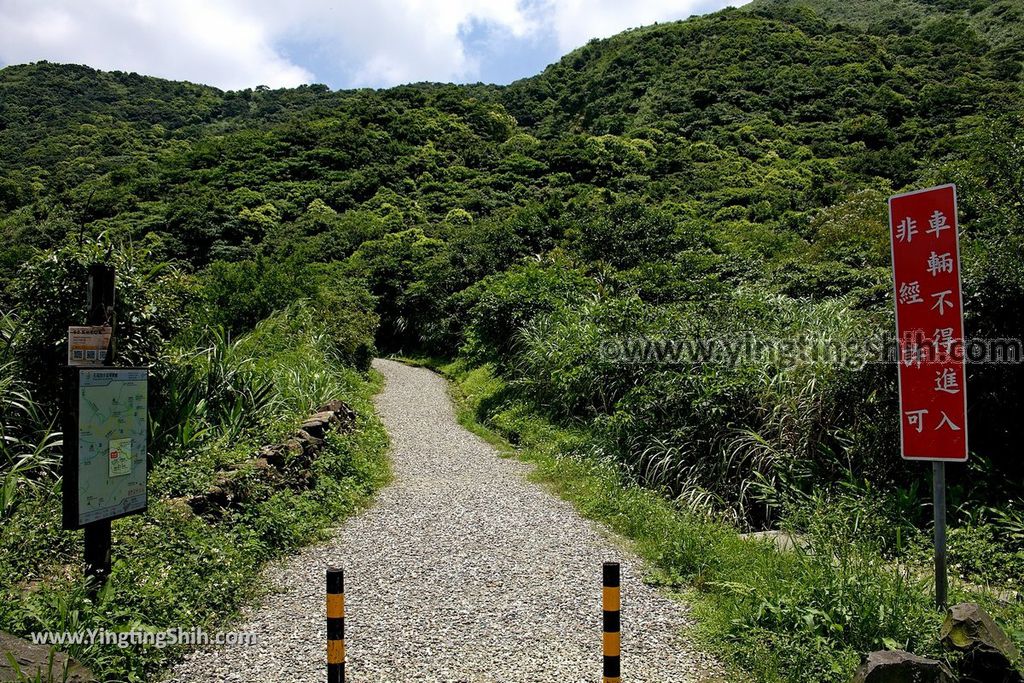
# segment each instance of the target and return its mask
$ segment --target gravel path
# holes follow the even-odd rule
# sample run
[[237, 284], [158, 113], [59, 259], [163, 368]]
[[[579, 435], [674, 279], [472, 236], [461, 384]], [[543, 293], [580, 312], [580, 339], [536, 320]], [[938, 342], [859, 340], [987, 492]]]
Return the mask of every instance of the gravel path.
[[391, 437], [395, 480], [380, 493], [376, 506], [344, 523], [327, 544], [310, 547], [268, 570], [267, 577], [279, 589], [245, 617], [235, 629], [259, 633], [259, 646], [194, 651], [170, 673], [172, 682], [237, 681], [321, 682], [325, 680], [324, 573], [328, 565], [344, 566], [346, 576], [346, 632], [348, 680], [403, 683], [407, 681], [590, 683], [600, 680], [601, 652], [600, 572], [602, 560], [622, 561], [623, 681], [667, 683], [726, 680], [712, 658], [693, 649], [682, 632], [690, 625], [683, 607], [640, 582], [641, 565], [606, 529], [581, 518], [570, 505], [525, 480], [529, 465], [502, 457], [489, 445], [457, 424], [444, 379], [430, 371], [380, 359], [373, 364], [388, 380], [376, 404]]

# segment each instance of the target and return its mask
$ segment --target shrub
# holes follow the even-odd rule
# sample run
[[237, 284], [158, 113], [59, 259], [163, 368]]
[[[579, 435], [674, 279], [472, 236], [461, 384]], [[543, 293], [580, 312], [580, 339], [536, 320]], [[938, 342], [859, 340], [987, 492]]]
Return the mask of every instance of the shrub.
[[148, 248], [114, 243], [102, 235], [96, 240], [82, 243], [72, 242], [40, 254], [25, 266], [14, 288], [15, 304], [21, 318], [21, 330], [12, 344], [22, 378], [33, 387], [37, 400], [48, 405], [56, 405], [59, 394], [60, 373], [56, 369], [66, 364], [67, 326], [84, 324], [88, 267], [95, 263], [107, 263], [115, 267], [117, 306], [117, 362], [125, 366], [154, 364], [164, 345], [186, 326], [185, 305], [193, 296], [190, 281], [168, 264], [153, 262]]
[[594, 283], [563, 258], [555, 257], [544, 261], [528, 260], [504, 273], [486, 278], [468, 289], [462, 296], [468, 311], [469, 321], [465, 336], [465, 351], [472, 358], [483, 361], [491, 359], [503, 363], [509, 359], [517, 333], [525, 326], [541, 314], [550, 313], [582, 300], [594, 291]]

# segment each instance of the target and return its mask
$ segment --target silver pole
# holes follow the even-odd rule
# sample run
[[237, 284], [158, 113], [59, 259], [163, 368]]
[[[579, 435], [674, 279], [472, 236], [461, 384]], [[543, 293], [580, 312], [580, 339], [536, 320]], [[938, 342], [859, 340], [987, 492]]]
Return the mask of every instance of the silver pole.
[[935, 574], [935, 594], [936, 604], [939, 609], [945, 609], [947, 605], [948, 580], [947, 575], [946, 544], [946, 499], [945, 462], [935, 461], [933, 465], [933, 496], [934, 518]]

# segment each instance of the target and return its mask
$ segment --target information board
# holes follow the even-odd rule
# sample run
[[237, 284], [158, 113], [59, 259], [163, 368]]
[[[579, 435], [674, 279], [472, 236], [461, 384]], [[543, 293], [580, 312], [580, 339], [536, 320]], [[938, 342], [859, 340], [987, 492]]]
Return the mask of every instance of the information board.
[[112, 326], [73, 326], [68, 328], [67, 365], [83, 367], [96, 366], [104, 366], [107, 356], [112, 335]]
[[65, 427], [64, 500], [63, 520], [65, 528], [73, 529], [92, 522], [120, 517], [145, 510], [147, 503], [147, 412], [148, 370], [137, 368], [110, 368], [82, 369], [72, 368], [72, 389], [69, 393]]

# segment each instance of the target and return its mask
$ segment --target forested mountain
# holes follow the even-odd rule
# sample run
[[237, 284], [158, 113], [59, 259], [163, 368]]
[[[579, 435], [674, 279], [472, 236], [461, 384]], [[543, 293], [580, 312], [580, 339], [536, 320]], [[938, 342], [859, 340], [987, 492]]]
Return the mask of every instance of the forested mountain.
[[[508, 353], [507, 341], [537, 313], [557, 306], [530, 300], [477, 328], [472, 320], [489, 295], [481, 280], [521, 270], [574, 274], [578, 281], [558, 283], [575, 309], [592, 296], [607, 297], [610, 307], [639, 307], [656, 327], [696, 302], [720, 301], [729, 308], [748, 285], [786, 298], [795, 307], [842, 300], [849, 311], [888, 316], [883, 196], [904, 186], [952, 179], [961, 185], [968, 236], [966, 266], [977, 305], [968, 309], [976, 327], [993, 333], [1014, 331], [1020, 284], [1012, 254], [1019, 243], [1021, 54], [963, 23], [990, 14], [1008, 15], [1014, 9], [1003, 0], [955, 11], [949, 4], [916, 2], [920, 22], [869, 31], [831, 21], [869, 12], [870, 2], [803, 5], [772, 3], [628, 31], [577, 49], [539, 75], [504, 87], [419, 84], [389, 89], [332, 92], [323, 86], [226, 92], [203, 86], [43, 62], [0, 70], [0, 226], [7, 301], [17, 302], [17, 272], [42, 249], [94, 235], [140, 243], [186, 270], [236, 275], [249, 264], [264, 277], [288, 279], [263, 288], [270, 300], [247, 303], [220, 301], [213, 317], [229, 327], [249, 326], [302, 290], [295, 264], [332, 263], [367, 280], [382, 319], [377, 341], [385, 347], [450, 353], [467, 344], [485, 355]], [[559, 408], [570, 414], [591, 415], [616, 410], [618, 395]]]
[[[506, 87], [419, 85], [383, 91], [330, 92], [322, 86], [224, 93], [209, 87], [45, 63], [4, 68], [0, 82], [0, 151], [5, 161], [0, 187], [0, 206], [10, 215], [31, 204], [38, 220], [44, 202], [59, 197], [60, 207], [84, 225], [140, 211], [146, 225], [185, 243], [171, 252], [189, 256], [264, 238], [224, 224], [236, 221], [242, 208], [256, 210], [255, 199], [222, 207], [229, 213], [197, 229], [186, 217], [168, 215], [166, 202], [151, 203], [149, 194], [253, 191], [269, 201], [287, 225], [318, 198], [342, 213], [393, 190], [436, 220], [455, 207], [483, 216], [504, 204], [539, 198], [535, 191], [555, 180], [566, 187], [552, 195], [573, 196], [584, 186], [705, 203], [702, 214], [730, 207], [730, 218], [778, 219], [788, 211], [802, 212], [829, 205], [853, 189], [882, 178], [898, 188], [914, 180], [930, 162], [947, 157], [953, 140], [970, 130], [973, 115], [1014, 112], [1019, 96], [1020, 52], [993, 47], [943, 14], [918, 30], [873, 34], [828, 25], [824, 19], [784, 6], [745, 12], [729, 10], [706, 17], [631, 31], [578, 49], [540, 75]], [[219, 167], [182, 181], [180, 174], [205, 164]], [[228, 178], [222, 157], [243, 166]], [[509, 202], [508, 191], [519, 184], [526, 193]], [[4, 224], [15, 231], [21, 222], [11, 216]], [[787, 177], [786, 184], [769, 177], [769, 171]], [[210, 233], [192, 238], [187, 231]]]
[[[373, 349], [454, 357], [494, 375], [504, 388], [480, 407], [480, 419], [505, 428], [514, 442], [526, 414], [574, 431], [567, 455], [615, 462], [625, 478], [746, 529], [806, 525], [808, 500], [838, 509], [854, 498], [890, 558], [906, 551], [904, 540], [926, 525], [924, 470], [898, 462], [895, 367], [884, 363], [822, 363], [755, 357], [732, 363], [607, 356], [608, 341], [754, 337], [763, 340], [826, 340], [840, 346], [892, 336], [886, 197], [899, 190], [955, 181], [960, 192], [968, 336], [1017, 338], [1024, 327], [1024, 56], [1020, 0], [844, 0], [756, 0], [748, 6], [590, 41], [535, 76], [505, 86], [417, 84], [382, 90], [331, 91], [324, 86], [227, 92], [204, 86], [49, 62], [6, 67], [0, 75], [0, 302], [26, 331], [9, 337], [1, 366], [41, 397], [54, 390], [47, 369], [57, 364], [64, 330], [77, 311], [58, 275], [83, 278], [82, 264], [105, 254], [137, 269], [124, 323], [134, 361], [163, 365], [175, 344], [245, 332], [297, 300], [307, 300], [328, 327], [343, 361], [364, 368]], [[951, 503], [978, 532], [963, 545], [963, 573], [982, 582], [1021, 576], [1024, 520], [1007, 501], [1020, 498], [1022, 421], [1005, 418], [1024, 407], [1021, 365], [975, 365], [969, 370], [972, 470], [952, 472]], [[753, 608], [722, 623], [788, 654], [784, 633], [799, 633], [801, 660], [772, 661], [783, 671], [816, 671], [814, 680], [843, 680], [856, 653], [883, 641], [915, 646], [924, 618], [836, 634], [850, 617], [845, 589], [835, 605], [823, 597], [802, 615], [785, 611], [803, 598], [788, 596], [777, 612]], [[153, 403], [172, 432], [177, 419], [170, 381]], [[152, 297], [141, 276], [160, 282]], [[168, 446], [167, 459], [192, 457]], [[982, 571], [978, 557], [1001, 558]]]
[[883, 34], [890, 32], [906, 33], [930, 23], [966, 23], [993, 45], [1019, 50], [1023, 34], [1024, 4], [1019, 0], [862, 0], [856, 2], [844, 2], [840, 0], [753, 0], [743, 8], [758, 13], [776, 13], [783, 10], [800, 12], [809, 10], [830, 22], [840, 23]]

